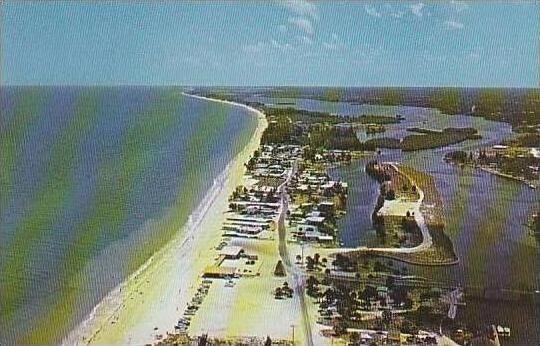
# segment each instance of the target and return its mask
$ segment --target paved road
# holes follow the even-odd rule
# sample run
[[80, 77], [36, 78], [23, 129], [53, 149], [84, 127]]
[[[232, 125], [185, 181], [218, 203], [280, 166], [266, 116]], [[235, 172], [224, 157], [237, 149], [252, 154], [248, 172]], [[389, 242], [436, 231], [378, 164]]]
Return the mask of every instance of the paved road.
[[[416, 203], [415, 207], [412, 211], [414, 215], [415, 220], [418, 226], [421, 231], [422, 237], [422, 243], [414, 247], [404, 248], [406, 247], [396, 248], [381, 248], [365, 247], [365, 246], [354, 248], [343, 248], [335, 249], [334, 253], [344, 253], [352, 251], [363, 250], [367, 250], [380, 252], [393, 253], [414, 253], [426, 250], [433, 245], [433, 241], [426, 224], [424, 217], [420, 209], [424, 199], [424, 193], [417, 185], [417, 191], [419, 195], [419, 199]], [[388, 163], [397, 171], [399, 172], [399, 168], [393, 163]]]
[[302, 322], [304, 327], [306, 343], [311, 346], [313, 345], [313, 340], [311, 326], [305, 299], [305, 285], [303, 273], [297, 268], [291, 262], [287, 247], [285, 222], [285, 218], [287, 213], [289, 200], [286, 192], [286, 188], [291, 178], [296, 171], [296, 162], [286, 180], [278, 189], [281, 195], [281, 211], [278, 220], [278, 224], [277, 226], [279, 238], [279, 252], [283, 262], [291, 276], [293, 281], [293, 286], [295, 293], [299, 299], [302, 316]]

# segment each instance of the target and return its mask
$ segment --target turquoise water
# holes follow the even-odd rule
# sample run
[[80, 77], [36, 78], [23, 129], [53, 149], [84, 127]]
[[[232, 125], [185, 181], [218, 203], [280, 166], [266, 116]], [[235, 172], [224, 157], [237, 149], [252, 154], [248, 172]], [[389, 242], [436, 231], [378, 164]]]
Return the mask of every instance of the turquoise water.
[[248, 141], [256, 126], [256, 118], [241, 108], [182, 96], [179, 88], [120, 87], [110, 88], [57, 87], [11, 87], [0, 89], [0, 298], [0, 344], [26, 343], [56, 343], [109, 292], [176, 234], [230, 161]]

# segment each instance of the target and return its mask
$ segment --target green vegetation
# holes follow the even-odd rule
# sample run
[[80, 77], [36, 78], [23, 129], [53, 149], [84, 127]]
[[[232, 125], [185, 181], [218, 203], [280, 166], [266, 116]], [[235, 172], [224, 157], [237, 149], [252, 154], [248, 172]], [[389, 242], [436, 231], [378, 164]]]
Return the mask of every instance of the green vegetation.
[[452, 151], [454, 152], [447, 153], [445, 156], [445, 160], [456, 163], [460, 164], [464, 164], [472, 162], [471, 154], [466, 153], [468, 152], [462, 151]]
[[363, 124], [393, 124], [398, 123], [400, 122], [402, 118], [398, 116], [395, 117], [389, 116], [367, 115], [361, 115], [356, 118], [358, 122], [362, 123]]
[[283, 264], [281, 260], [280, 259], [277, 263], [274, 271], [274, 275], [277, 276], [281, 277], [286, 276], [285, 269]]
[[307, 124], [337, 124], [341, 123], [358, 124], [391, 124], [400, 122], [402, 118], [398, 117], [373, 115], [345, 116], [335, 115], [324, 112], [320, 112], [297, 109], [290, 107], [283, 108], [275, 107], [263, 107], [262, 110], [267, 116], [279, 118], [280, 117], [286, 117], [293, 123], [299, 122]]
[[537, 212], [533, 217], [532, 228], [533, 232], [540, 241], [540, 207], [539, 207]]
[[346, 150], [374, 150], [378, 147], [387, 147], [391, 145], [399, 149], [399, 139], [384, 139], [374, 138], [363, 143], [359, 141], [355, 131], [356, 125], [377, 124], [388, 124], [397, 123], [402, 119], [398, 117], [367, 115], [353, 117], [332, 115], [327, 113], [302, 110], [297, 110], [293, 108], [271, 108], [265, 107], [263, 109], [269, 121], [268, 127], [262, 135], [262, 144], [270, 144], [275, 143], [284, 144], [308, 145], [313, 149]]
[[311, 148], [318, 149], [356, 150], [364, 150], [365, 148], [359, 140], [354, 130], [350, 127], [342, 128], [319, 126], [315, 126], [310, 129], [308, 143]]
[[379, 138], [375, 138], [369, 139], [368, 140], [364, 142], [365, 147], [370, 148], [373, 150], [377, 148], [397, 149], [401, 149], [401, 140], [397, 138], [383, 137]]
[[[396, 198], [414, 200], [418, 200], [417, 185], [424, 193], [424, 199], [421, 209], [429, 232], [433, 241], [433, 245], [427, 249], [413, 253], [390, 253], [383, 251], [358, 251], [359, 254], [366, 253], [372, 255], [391, 258], [410, 263], [422, 265], [442, 265], [455, 264], [458, 260], [451, 240], [445, 233], [445, 217], [443, 211], [442, 201], [431, 176], [404, 165], [400, 165], [398, 172], [387, 165], [379, 164], [375, 161], [369, 161], [366, 166], [366, 172], [381, 183], [381, 190], [372, 216], [373, 222], [383, 246], [403, 246], [403, 235], [410, 236], [413, 242], [421, 242], [420, 231], [412, 216], [408, 211], [405, 217], [391, 216], [381, 216], [376, 213], [387, 199]], [[388, 189], [386, 182], [390, 181], [393, 189]], [[425, 205], [431, 206], [427, 209]]]
[[477, 130], [473, 128], [446, 128], [441, 132], [432, 132], [427, 134], [406, 136], [401, 143], [401, 149], [405, 151], [411, 151], [436, 148], [456, 144], [471, 139], [479, 139], [481, 135], [478, 135]]
[[446, 128], [442, 131], [426, 129], [412, 128], [408, 130], [423, 133], [406, 136], [401, 140], [387, 137], [370, 139], [365, 142], [363, 146], [370, 148], [377, 148], [400, 149], [404, 151], [412, 151], [430, 149], [456, 144], [468, 140], [480, 139], [480, 136], [475, 128]]
[[351, 122], [355, 118], [349, 118], [341, 119], [341, 117], [330, 115], [326, 113], [313, 112], [291, 109], [293, 108], [265, 108], [266, 115], [269, 120], [269, 124], [262, 137], [262, 144], [289, 144], [308, 145], [313, 149], [365, 150], [361, 142], [359, 141], [353, 128], [349, 126], [332, 126], [340, 122]]
[[[332, 102], [352, 102], [362, 104], [376, 104], [394, 106], [400, 105], [431, 108], [435, 108], [446, 114], [465, 114], [482, 117], [489, 120], [500, 121], [510, 123], [514, 128], [540, 125], [540, 89], [519, 89], [485, 88], [479, 89], [449, 88], [429, 88], [418, 90], [413, 90], [409, 88], [370, 88], [366, 90], [361, 89], [356, 93], [346, 93], [334, 88], [331, 92], [322, 93], [317, 91], [311, 94], [303, 94], [302, 97]], [[296, 97], [291, 93], [287, 94], [284, 89], [279, 92], [273, 90], [274, 94], [286, 95], [290, 97]]]
[[[462, 165], [470, 165], [474, 167], [480, 167], [487, 168], [491, 171], [495, 171], [501, 173], [510, 178], [514, 178], [526, 182], [531, 183], [539, 179], [538, 167], [540, 166], [540, 158], [537, 158], [530, 154], [528, 147], [521, 147], [525, 145], [535, 144], [536, 138], [523, 138], [523, 135], [516, 138], [507, 142], [511, 146], [497, 151], [490, 149], [481, 149], [475, 152], [455, 151], [449, 153], [445, 155], [445, 160]], [[529, 135], [524, 136], [529, 137]]]
[[521, 134], [516, 137], [511, 139], [504, 142], [504, 144], [515, 147], [540, 147], [540, 133], [524, 133], [526, 134]]

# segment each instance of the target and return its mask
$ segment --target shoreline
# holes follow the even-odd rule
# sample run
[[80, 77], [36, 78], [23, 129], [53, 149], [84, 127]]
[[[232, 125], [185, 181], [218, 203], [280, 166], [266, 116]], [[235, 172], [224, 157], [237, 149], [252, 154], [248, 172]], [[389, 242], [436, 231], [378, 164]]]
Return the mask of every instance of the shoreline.
[[525, 185], [532, 189], [537, 189], [538, 185], [530, 181], [523, 178], [514, 176], [506, 173], [501, 172], [495, 169], [490, 168], [481, 166], [480, 166], [474, 168], [477, 168], [492, 175], [502, 178], [514, 181]]
[[[231, 105], [245, 109], [257, 117], [257, 125], [248, 142], [229, 163], [224, 171], [216, 180], [199, 205], [190, 215], [189, 219], [175, 237], [153, 255], [138, 269], [100, 301], [86, 318], [81, 322], [62, 340], [62, 344], [137, 344], [152, 343], [156, 341], [156, 336], [172, 329], [176, 321], [179, 309], [183, 309], [191, 296], [190, 292], [196, 287], [195, 283], [203, 268], [214, 260], [208, 248], [219, 242], [221, 235], [220, 224], [228, 205], [228, 197], [235, 187], [241, 183], [245, 172], [244, 164], [259, 146], [262, 134], [267, 125], [266, 117], [261, 111], [243, 104], [193, 95], [182, 92], [183, 96]], [[200, 215], [199, 219], [194, 219], [194, 215]], [[178, 275], [170, 275], [174, 271]]]
[[[437, 218], [433, 219], [433, 210], [427, 210], [425, 204], [428, 199], [434, 207], [437, 203], [434, 200], [433, 191], [429, 190], [428, 182], [412, 177], [410, 168], [401, 166], [402, 170], [397, 164], [388, 161], [386, 164], [393, 168], [395, 172], [403, 176], [413, 185], [417, 187], [418, 198], [412, 209], [415, 220], [422, 234], [422, 242], [414, 247], [367, 247], [363, 246], [352, 249], [341, 250], [335, 252], [346, 253], [360, 253], [368, 255], [392, 259], [405, 263], [423, 266], [445, 266], [459, 264], [459, 259], [452, 248], [452, 256], [445, 254], [443, 260], [439, 259], [427, 258], [426, 257], [434, 254], [438, 254], [439, 248], [441, 247], [443, 238], [447, 237], [444, 233], [444, 221], [442, 228], [440, 222]], [[385, 200], [378, 210], [376, 205], [375, 212], [379, 212], [388, 201]]]
[[449, 159], [444, 158], [444, 161], [452, 165], [460, 167], [466, 167], [482, 171], [494, 176], [513, 181], [524, 185], [532, 189], [536, 189], [540, 187], [540, 183], [528, 180], [522, 177], [516, 176], [506, 173], [500, 171], [496, 169], [470, 163], [460, 163], [456, 161]]

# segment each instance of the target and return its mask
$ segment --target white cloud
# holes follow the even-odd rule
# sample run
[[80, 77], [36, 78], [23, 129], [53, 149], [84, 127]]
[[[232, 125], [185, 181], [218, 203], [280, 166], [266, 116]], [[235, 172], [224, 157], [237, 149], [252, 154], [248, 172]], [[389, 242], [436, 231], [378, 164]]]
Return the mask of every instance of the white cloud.
[[390, 13], [390, 17], [391, 16], [395, 18], [402, 18], [404, 14], [404, 12], [402, 11], [393, 11]]
[[289, 43], [281, 43], [273, 39], [270, 42], [271, 47], [278, 50], [283, 51], [292, 49], [294, 47]]
[[447, 56], [445, 55], [439, 55], [428, 51], [424, 51], [422, 55], [422, 56], [426, 62], [431, 64], [436, 63], [442, 63], [446, 62], [447, 58]]
[[307, 34], [309, 35], [313, 35], [315, 31], [313, 26], [310, 20], [305, 18], [299, 17], [292, 17], [294, 18], [289, 18], [288, 21], [299, 29], [303, 31]]
[[478, 61], [481, 59], [482, 55], [482, 51], [483, 51], [482, 47], [477, 47], [477, 48], [470, 51], [469, 52], [467, 55], [468, 58], [472, 60]]
[[323, 42], [323, 46], [327, 49], [329, 50], [333, 50], [335, 51], [339, 50], [339, 46], [337, 44], [328, 42]]
[[242, 46], [243, 51], [247, 53], [260, 53], [266, 48], [266, 44], [264, 42], [260, 41], [254, 44], [246, 44]]
[[283, 1], [282, 3], [285, 8], [297, 15], [314, 19], [318, 19], [318, 10], [315, 4], [305, 0], [297, 0], [293, 1]]
[[402, 18], [405, 13], [404, 12], [404, 11], [397, 9], [391, 4], [389, 3], [385, 3], [383, 8], [385, 13], [394, 18]]
[[464, 24], [460, 22], [453, 20], [446, 20], [444, 23], [445, 26], [450, 29], [458, 29], [456, 30], [462, 29], [464, 28]]
[[305, 36], [302, 36], [298, 37], [299, 41], [304, 44], [311, 45], [313, 44], [313, 40], [309, 37], [304, 35]]
[[304, 0], [300, 0], [292, 1], [288, 0], [280, 2], [281, 5], [289, 11], [292, 16], [288, 18], [288, 23], [294, 27], [302, 31], [302, 36], [305, 35], [313, 36], [315, 33], [315, 22], [319, 20], [318, 8], [314, 3]]
[[410, 5], [411, 12], [416, 16], [418, 17], [422, 17], [423, 16], [423, 12], [422, 12], [425, 6], [424, 3], [420, 2], [419, 3]]
[[465, 2], [452, 0], [450, 3], [451, 5], [457, 13], [460, 13], [468, 9], [469, 7], [469, 5]]
[[323, 47], [329, 50], [338, 51], [347, 48], [345, 44], [341, 41], [340, 37], [335, 33], [334, 32], [331, 36], [331, 40], [323, 42]]
[[380, 12], [374, 7], [370, 5], [366, 4], [364, 7], [365, 10], [368, 15], [375, 17], [379, 17], [380, 18], [382, 16]]
[[258, 43], [250, 44], [245, 44], [242, 46], [242, 50], [247, 53], [253, 54], [257, 54], [274, 50], [275, 51], [281, 51], [279, 52], [290, 51], [295, 48], [293, 44], [286, 42], [281, 42], [275, 39], [271, 39], [271, 40], [267, 42], [261, 41], [256, 42]]

